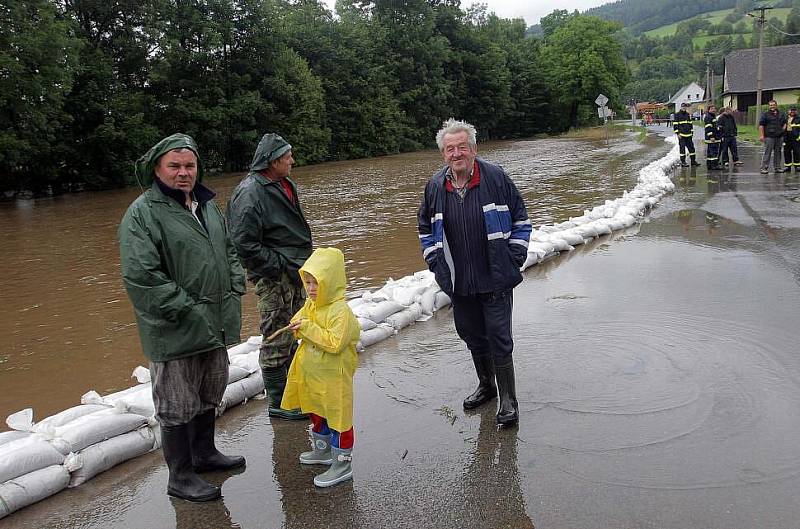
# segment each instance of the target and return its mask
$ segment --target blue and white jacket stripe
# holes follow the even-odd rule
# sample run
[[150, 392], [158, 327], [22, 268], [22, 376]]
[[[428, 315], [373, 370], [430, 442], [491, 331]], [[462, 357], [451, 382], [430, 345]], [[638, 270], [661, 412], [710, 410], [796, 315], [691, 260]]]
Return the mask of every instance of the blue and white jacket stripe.
[[[531, 225], [524, 202], [516, 187], [502, 168], [481, 159], [477, 159], [480, 175], [480, 185], [470, 192], [479, 192], [486, 229], [492, 283], [495, 291], [503, 291], [514, 287], [523, 279], [519, 270], [525, 260], [531, 232]], [[455, 271], [444, 231], [445, 205], [445, 178], [447, 167], [443, 167], [428, 182], [418, 214], [418, 225], [422, 254], [442, 290], [451, 295], [455, 281]]]

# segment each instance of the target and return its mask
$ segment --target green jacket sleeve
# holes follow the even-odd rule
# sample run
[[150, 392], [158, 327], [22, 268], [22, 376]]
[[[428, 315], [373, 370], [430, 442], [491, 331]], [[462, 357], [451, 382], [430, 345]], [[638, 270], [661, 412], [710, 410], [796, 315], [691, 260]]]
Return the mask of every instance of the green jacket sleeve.
[[[230, 270], [231, 285], [231, 289], [235, 294], [244, 295], [246, 292], [246, 279], [244, 271], [232, 241], [230, 231], [227, 225], [224, 222], [226, 234], [226, 252]], [[224, 216], [215, 202], [214, 205], [221, 219], [224, 219]]]
[[251, 188], [244, 191], [232, 200], [229, 209], [229, 222], [232, 240], [236, 251], [246, 269], [256, 276], [264, 278], [276, 278], [286, 266], [285, 259], [277, 252], [263, 245], [261, 239], [263, 227], [262, 220], [264, 214], [259, 206], [257, 198]]
[[125, 215], [119, 229], [121, 268], [123, 282], [135, 309], [142, 314], [176, 323], [194, 308], [195, 300], [163, 271], [156, 238], [145, 225], [140, 210], [132, 207]]

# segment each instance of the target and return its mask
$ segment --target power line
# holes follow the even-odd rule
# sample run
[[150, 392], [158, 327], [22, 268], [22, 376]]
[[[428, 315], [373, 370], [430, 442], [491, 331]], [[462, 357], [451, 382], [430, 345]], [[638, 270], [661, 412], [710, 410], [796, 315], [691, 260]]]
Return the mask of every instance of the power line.
[[771, 23], [771, 22], [767, 21], [766, 24], [773, 30], [786, 36], [796, 37], [800, 36], [800, 33], [791, 34], [784, 31], [778, 28]]

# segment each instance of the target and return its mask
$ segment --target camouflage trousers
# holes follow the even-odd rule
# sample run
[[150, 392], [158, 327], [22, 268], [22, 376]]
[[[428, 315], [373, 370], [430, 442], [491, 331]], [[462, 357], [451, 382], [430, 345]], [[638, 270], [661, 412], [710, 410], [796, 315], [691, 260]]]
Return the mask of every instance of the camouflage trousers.
[[[260, 314], [260, 330], [265, 338], [284, 326], [288, 325], [293, 315], [303, 307], [306, 295], [299, 277], [296, 273], [291, 276], [284, 271], [278, 279], [269, 279], [263, 278], [256, 283], [256, 294], [259, 299], [257, 306]], [[297, 345], [293, 333], [285, 332], [268, 343], [262, 343], [260, 348], [259, 361], [261, 368], [274, 368], [284, 366], [288, 368]]]

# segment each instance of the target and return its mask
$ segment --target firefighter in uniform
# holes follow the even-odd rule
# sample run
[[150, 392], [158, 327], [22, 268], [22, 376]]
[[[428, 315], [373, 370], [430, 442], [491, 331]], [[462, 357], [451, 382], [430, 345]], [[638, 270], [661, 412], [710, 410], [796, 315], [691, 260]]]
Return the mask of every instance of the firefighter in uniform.
[[700, 164], [696, 162], [695, 153], [695, 149], [693, 141], [693, 126], [691, 117], [686, 109], [690, 106], [689, 103], [682, 103], [680, 111], [675, 114], [675, 120], [673, 123], [673, 129], [679, 140], [680, 158], [682, 167], [686, 167], [690, 166], [686, 162], [686, 151], [688, 150], [692, 166], [699, 166]]
[[797, 115], [797, 106], [792, 106], [789, 110], [786, 132], [784, 136], [784, 148], [785, 172], [791, 172], [793, 167], [796, 173], [800, 172], [800, 116]]
[[705, 127], [705, 142], [707, 146], [706, 156], [707, 168], [710, 170], [716, 170], [721, 168], [719, 163], [720, 145], [720, 136], [717, 122], [716, 109], [715, 105], [710, 105], [704, 119]]

